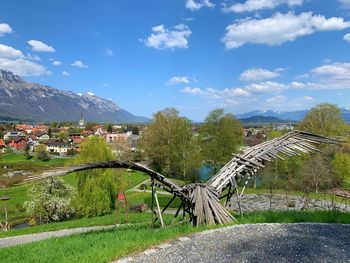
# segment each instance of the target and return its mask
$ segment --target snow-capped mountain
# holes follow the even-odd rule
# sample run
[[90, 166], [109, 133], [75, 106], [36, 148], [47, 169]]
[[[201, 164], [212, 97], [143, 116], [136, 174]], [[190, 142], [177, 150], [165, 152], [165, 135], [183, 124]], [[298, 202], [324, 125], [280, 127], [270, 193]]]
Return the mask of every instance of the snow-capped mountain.
[[96, 96], [91, 93], [83, 94], [79, 94], [69, 91], [60, 90], [53, 87], [43, 85], [36, 83], [30, 83], [8, 71], [0, 70], [0, 119], [12, 119], [42, 121], [50, 121], [54, 120], [59, 121], [65, 120], [70, 121], [77, 121], [80, 117], [82, 111], [87, 121], [106, 122], [148, 122], [148, 118], [136, 116], [120, 108], [112, 101]]

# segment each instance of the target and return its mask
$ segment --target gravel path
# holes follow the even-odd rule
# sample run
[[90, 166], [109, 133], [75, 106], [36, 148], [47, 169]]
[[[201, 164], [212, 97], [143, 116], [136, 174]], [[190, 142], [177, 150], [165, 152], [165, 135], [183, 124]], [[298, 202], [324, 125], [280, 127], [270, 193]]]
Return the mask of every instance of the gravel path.
[[169, 263], [174, 262], [213, 262], [217, 263], [226, 262], [306, 262], [350, 262], [350, 225], [334, 224], [323, 224], [299, 223], [297, 224], [262, 224], [240, 225], [207, 231], [192, 235], [186, 238], [181, 238], [146, 251], [141, 254], [131, 258], [122, 259], [115, 262], [165, 262]]
[[[244, 213], [259, 211], [276, 210], [301, 210], [305, 205], [305, 200], [300, 196], [274, 194], [271, 196], [268, 194], [247, 194], [242, 197], [241, 202], [241, 208]], [[344, 212], [350, 212], [350, 199], [344, 199], [344, 203], [340, 203], [323, 200], [310, 199], [307, 203], [308, 210], [336, 210]], [[229, 209], [239, 211], [237, 200], [234, 196], [230, 201], [228, 205]]]
[[111, 226], [101, 226], [87, 227], [68, 229], [46, 232], [32, 234], [24, 235], [9, 237], [0, 238], [0, 248], [8, 247], [31, 242], [38, 241], [51, 238], [54, 237], [60, 237], [75, 234], [93, 231], [100, 230], [109, 229], [117, 226], [113, 225]]

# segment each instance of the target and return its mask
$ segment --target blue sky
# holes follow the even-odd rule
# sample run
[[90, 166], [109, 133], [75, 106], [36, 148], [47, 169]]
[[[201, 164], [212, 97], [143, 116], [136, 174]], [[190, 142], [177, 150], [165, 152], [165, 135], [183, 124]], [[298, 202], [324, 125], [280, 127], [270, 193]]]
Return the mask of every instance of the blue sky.
[[343, 107], [350, 107], [350, 0], [178, 0], [138, 1], [134, 0], [74, 1], [65, 0], [47, 1], [34, 1], [2, 0], [0, 11], [0, 68], [11, 70], [28, 80], [79, 93], [91, 92], [98, 96], [110, 99], [119, 106], [135, 114], [151, 117], [153, 113], [166, 107], [175, 107], [184, 115], [195, 121], [203, 120], [210, 110], [219, 107], [236, 114], [253, 110], [271, 109], [281, 111], [309, 108], [321, 102], [331, 102]]

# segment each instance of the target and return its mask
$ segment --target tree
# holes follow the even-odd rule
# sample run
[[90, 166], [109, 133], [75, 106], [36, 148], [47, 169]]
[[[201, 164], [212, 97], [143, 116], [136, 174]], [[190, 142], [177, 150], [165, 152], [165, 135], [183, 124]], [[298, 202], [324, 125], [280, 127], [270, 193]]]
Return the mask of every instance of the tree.
[[152, 163], [156, 170], [170, 176], [181, 178], [187, 180], [189, 179], [190, 175], [199, 165], [194, 157], [196, 153], [194, 145], [194, 140], [192, 130], [192, 125], [188, 119], [179, 116], [179, 113], [176, 109], [168, 108], [155, 114], [151, 123], [144, 132], [140, 141], [140, 145], [145, 154]]
[[133, 126], [132, 130], [132, 134], [135, 135], [139, 135], [139, 128], [137, 126]]
[[39, 144], [36, 148], [35, 150], [35, 154], [36, 158], [42, 161], [49, 161], [51, 159], [49, 155], [48, 154], [47, 150], [46, 145], [42, 144]]
[[[77, 173], [78, 181], [78, 187], [77, 208], [81, 214], [89, 217], [92, 216], [96, 216], [111, 213], [115, 206], [115, 198], [118, 190], [117, 177], [115, 169], [93, 169], [95, 170], [85, 171]], [[91, 137], [81, 145], [81, 153], [74, 159], [74, 163], [83, 163], [114, 160], [116, 159], [110, 148], [102, 137]]]
[[30, 147], [28, 143], [25, 148], [25, 151], [24, 156], [27, 158], [25, 159], [29, 159], [33, 157], [32, 156], [30, 153]]
[[52, 138], [52, 131], [51, 127], [49, 127], [48, 132], [49, 139], [50, 138]]
[[342, 117], [340, 110], [337, 106], [332, 104], [324, 103], [325, 104], [320, 104], [310, 110], [302, 122], [298, 125], [298, 129], [301, 130], [311, 132], [328, 136], [343, 135], [346, 128], [346, 126]]
[[68, 141], [68, 134], [66, 132], [62, 131], [61, 131], [58, 136], [59, 140], [62, 141]]
[[224, 164], [232, 158], [232, 153], [237, 152], [237, 148], [243, 141], [243, 132], [241, 123], [231, 114], [225, 114], [223, 109], [216, 109], [209, 113], [209, 114], [205, 120], [205, 122], [200, 128], [199, 132], [201, 148], [201, 153], [204, 160], [208, 162], [212, 162], [214, 164]]
[[76, 193], [73, 187], [66, 185], [62, 179], [58, 177], [48, 177], [35, 184], [30, 188], [29, 193], [29, 201], [24, 203], [28, 216], [37, 220], [47, 222], [57, 221], [61, 221], [72, 217], [75, 211], [72, 204], [72, 201]]
[[341, 182], [347, 184], [350, 182], [350, 157], [348, 153], [337, 153], [335, 156], [335, 157], [332, 162], [332, 166], [335, 177]]
[[329, 161], [321, 154], [315, 154], [307, 159], [304, 166], [302, 167], [301, 172], [299, 179], [299, 185], [300, 189], [304, 192], [308, 192], [315, 191], [317, 194], [321, 188], [327, 188], [331, 186], [334, 178], [333, 179], [330, 172], [331, 166], [330, 168]]
[[112, 124], [108, 124], [106, 127], [106, 129], [108, 133], [112, 133], [113, 131], [113, 129]]

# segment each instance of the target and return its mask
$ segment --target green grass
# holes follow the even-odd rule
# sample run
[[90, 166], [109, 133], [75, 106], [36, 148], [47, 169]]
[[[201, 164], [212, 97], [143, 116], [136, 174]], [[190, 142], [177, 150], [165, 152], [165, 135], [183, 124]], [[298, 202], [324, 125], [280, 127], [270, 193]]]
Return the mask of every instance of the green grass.
[[[27, 202], [28, 196], [28, 190], [31, 186], [31, 184], [23, 184], [18, 186], [12, 187], [10, 188], [0, 189], [0, 196], [6, 195], [10, 197], [10, 200], [6, 201], [6, 205], [9, 213], [9, 219], [14, 218], [18, 219], [19, 217], [23, 221], [25, 217], [25, 211], [18, 211], [18, 208], [23, 205], [26, 200]], [[122, 176], [127, 180], [129, 180], [129, 188], [131, 188], [146, 180], [149, 177], [144, 173], [136, 171], [129, 174], [125, 171]], [[77, 188], [78, 180], [75, 173], [64, 175], [63, 179], [66, 183], [71, 185]], [[144, 203], [144, 197], [150, 195], [148, 192], [144, 195], [140, 195], [143, 197], [137, 197], [137, 200], [132, 201], [133, 196], [132, 194], [130, 200], [132, 204], [137, 204]], [[4, 209], [5, 201], [0, 204], [0, 220], [4, 220]]]
[[344, 213], [332, 211], [265, 211], [263, 212], [259, 212], [251, 213], [247, 214], [242, 217], [237, 216], [236, 219], [238, 224], [257, 223], [295, 223], [300, 222], [335, 223], [339, 223], [350, 224], [350, 213]]
[[122, 257], [134, 252], [140, 251], [164, 241], [206, 229], [206, 227], [194, 228], [187, 224], [186, 225], [165, 227], [166, 228], [153, 230], [147, 225], [138, 225], [126, 226], [114, 229], [75, 235], [61, 238], [57, 238], [18, 246], [9, 248], [1, 249], [0, 254], [1, 262], [59, 262], [108, 262], [118, 257]]
[[1, 155], [0, 160], [0, 165], [8, 165], [25, 164], [29, 164], [41, 166], [62, 165], [62, 166], [70, 159], [68, 158], [53, 158], [50, 160], [46, 162], [41, 161], [34, 157], [30, 159], [25, 159], [27, 158], [23, 155], [25, 154], [17, 153], [9, 153]]
[[[35, 226], [19, 229], [13, 229], [7, 232], [0, 232], [0, 238], [4, 237], [13, 236], [36, 233], [66, 229], [81, 227], [100, 226], [118, 224], [125, 223], [125, 216], [123, 212], [119, 212], [118, 214], [113, 213], [108, 215], [101, 216], [88, 218], [84, 217], [80, 219], [76, 219], [67, 221], [52, 223]], [[128, 217], [128, 223], [140, 223], [151, 222], [151, 213], [137, 213], [129, 212]], [[168, 215], [164, 215], [164, 220], [171, 220], [172, 216]]]
[[[25, 244], [14, 247], [0, 249], [0, 254], [1, 262], [62, 262], [108, 262], [116, 258], [124, 257], [163, 242], [177, 237], [212, 228], [204, 226], [198, 227], [193, 227], [188, 224], [173, 226], [168, 226], [162, 229], [151, 229], [148, 224], [143, 224], [139, 225], [130, 225], [108, 230], [80, 234], [59, 238], [55, 238], [37, 242]], [[235, 224], [257, 223], [284, 223], [307, 222], [336, 223], [350, 223], [350, 214], [346, 214], [333, 212], [315, 212], [293, 211], [286, 211], [284, 212], [266, 212], [250, 214], [246, 215], [243, 219], [239, 219]]]

